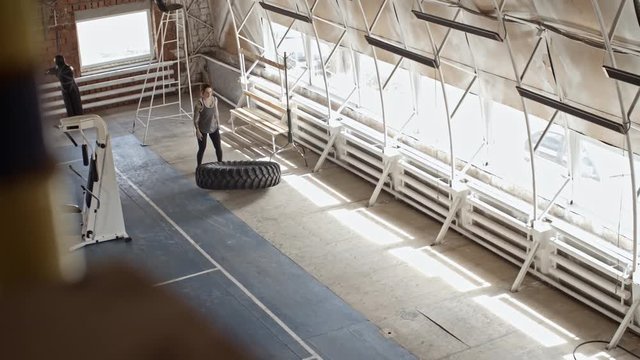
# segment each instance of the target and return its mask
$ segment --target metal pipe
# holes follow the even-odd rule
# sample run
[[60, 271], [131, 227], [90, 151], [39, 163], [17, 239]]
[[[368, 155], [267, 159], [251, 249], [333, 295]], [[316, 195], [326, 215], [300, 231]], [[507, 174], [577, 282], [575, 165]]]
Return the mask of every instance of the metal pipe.
[[[275, 61], [279, 63], [278, 45], [276, 41], [275, 34], [273, 30], [272, 22], [268, 11], [264, 10], [267, 20], [267, 22], [271, 37], [274, 48], [275, 56]], [[282, 71], [279, 67], [278, 70], [280, 86], [280, 99], [284, 98], [283, 81], [283, 76]], [[266, 53], [266, 48], [265, 51]]]
[[[526, 104], [524, 98], [520, 97], [521, 102], [525, 119], [528, 142], [528, 146], [531, 160], [530, 163], [532, 179], [533, 208], [532, 219], [537, 219], [538, 202], [536, 181], [535, 162], [532, 141], [530, 121]], [[510, 39], [504, 19], [504, 16], [497, 3], [496, 0], [492, 0], [497, 11], [500, 25], [505, 30], [504, 41], [507, 47], [517, 85], [522, 87], [522, 83], [520, 79], [511, 45]]]
[[600, 302], [619, 312], [620, 313], [624, 313], [628, 308], [627, 306], [595, 289], [595, 288], [562, 271], [554, 268], [551, 268], [549, 272], [551, 275], [578, 288], [583, 292], [594, 298]]
[[[410, 74], [409, 78], [410, 82], [410, 86], [412, 98], [413, 111], [412, 114], [397, 133], [397, 135], [394, 140], [398, 138], [403, 133], [404, 129], [415, 116], [417, 116], [418, 109], [417, 100], [417, 91], [415, 79], [416, 73], [412, 64], [409, 70]], [[403, 44], [406, 49], [409, 49], [405, 39], [409, 37], [406, 34], [404, 26], [400, 23], [400, 19], [396, 16], [397, 23], [402, 39]], [[392, 1], [393, 10], [397, 12], [395, 0]], [[389, 80], [393, 74], [393, 73], [389, 76]], [[398, 66], [401, 64], [399, 62]], [[385, 84], [386, 89], [387, 84]], [[395, 74], [395, 68], [394, 71]]]
[[[388, 2], [388, 0], [384, 0], [384, 1], [379, 8], [374, 18], [370, 27], [366, 24], [366, 19], [365, 21], [365, 25], [367, 29], [367, 33], [370, 34], [377, 23], [385, 7]], [[366, 18], [364, 11], [363, 12], [363, 16]]]
[[327, 24], [346, 31], [347, 29], [347, 27], [343, 25], [341, 25], [330, 20], [322, 18], [322, 17], [315, 15], [314, 14], [313, 19]]
[[476, 157], [485, 146], [487, 146], [486, 142], [483, 142], [478, 148], [471, 158], [465, 166], [460, 172], [461, 174], [465, 174], [469, 169], [472, 165]]
[[[316, 23], [312, 22], [311, 23], [316, 42], [318, 54], [322, 68], [322, 72], [323, 80], [325, 87], [325, 92], [327, 103], [327, 123], [332, 117], [332, 108], [331, 95], [329, 89], [329, 84], [326, 72], [326, 66], [323, 57], [321, 49], [320, 38], [318, 34]], [[313, 13], [311, 10], [307, 1], [303, 1], [303, 2], [311, 19], [313, 17]]]
[[622, 288], [620, 284], [617, 284], [599, 276], [590, 271], [585, 268], [578, 265], [574, 262], [564, 257], [555, 254], [551, 254], [550, 259], [585, 279], [613, 294], [618, 296], [623, 300], [628, 300], [631, 296], [631, 292]]
[[[449, 27], [439, 47], [436, 47], [436, 52], [434, 56], [439, 57], [442, 50], [447, 43], [450, 37], [450, 35], [453, 29]], [[461, 10], [459, 7], [453, 18], [454, 22], [455, 21], [461, 12]], [[423, 11], [421, 7], [419, 11]], [[432, 46], [435, 46], [434, 42], [433, 44], [432, 42]]]
[[[184, 52], [185, 64], [187, 75], [187, 83], [189, 96], [190, 106], [190, 112], [186, 114], [192, 120], [194, 110], [191, 77], [190, 62], [190, 58], [188, 54], [187, 31], [186, 27], [183, 28], [183, 34]], [[180, 88], [181, 79], [178, 77], [178, 84]], [[185, 15], [183, 9], [183, 20], [186, 22]], [[180, 104], [180, 108], [183, 109], [181, 102]], [[178, 48], [178, 55], [180, 50]], [[179, 36], [179, 34], [176, 35]]]
[[340, 114], [345, 109], [348, 104], [348, 103], [352, 97], [355, 93], [357, 89], [357, 88], [355, 85], [354, 87], [347, 97], [344, 101], [336, 111], [336, 113]]
[[[640, 256], [638, 244], [638, 213], [636, 187], [635, 166], [633, 156], [633, 148], [629, 132], [627, 131], [625, 135], [628, 146], [628, 151], [627, 151], [629, 162], [631, 183], [633, 218], [632, 224], [633, 230], [633, 251], [635, 258], [633, 262], [632, 273], [635, 273], [636, 269], [640, 264]], [[603, 37], [609, 59], [613, 67], [617, 67], [616, 61], [610, 41], [608, 37], [602, 13], [597, 0], [591, 0]], [[619, 82], [616, 79], [616, 89], [621, 110], [621, 114], [624, 126], [629, 126], [630, 121], [627, 116], [623, 101], [622, 93]]]
[[[387, 143], [388, 130], [387, 127], [386, 116], [384, 96], [382, 88], [382, 84], [380, 74], [379, 66], [375, 48], [371, 45], [376, 72], [376, 76], [379, 88], [379, 93], [380, 97], [382, 114], [383, 130], [383, 145], [386, 149]], [[365, 26], [367, 30], [367, 35], [371, 37], [371, 32], [369, 27], [367, 23], [366, 14], [363, 7], [361, 0], [357, 0]], [[387, 0], [385, 0], [383, 6], [386, 4]]]
[[346, 30], [344, 30], [336, 43], [332, 49], [330, 53], [327, 57], [326, 62], [325, 60], [324, 64], [326, 67], [333, 57], [335, 53], [335, 52], [340, 46], [340, 45], [344, 38], [346, 34]]
[[631, 115], [636, 106], [638, 101], [640, 98], [640, 89], [638, 89], [627, 114], [628, 118], [631, 118]]
[[[146, 141], [148, 136], [149, 128], [149, 123], [151, 120], [151, 114], [157, 86], [157, 72], [154, 80], [154, 84], [152, 88], [150, 103], [147, 115], [147, 120], [145, 124], [145, 131], [143, 137], [142, 145], [145, 146], [147, 145]], [[162, 46], [159, 57], [159, 63], [164, 62], [164, 54], [167, 32], [168, 28], [169, 18], [167, 14], [163, 12], [160, 26], [162, 35]], [[178, 75], [178, 77], [178, 83], [180, 80]], [[178, 34], [175, 35], [178, 36]], [[163, 94], [164, 97], [164, 91]]]
[[[239, 30], [237, 26], [235, 17], [232, 5], [231, 0], [227, 0], [228, 7], [231, 14], [231, 20], [234, 32], [239, 62], [241, 69], [242, 84], [243, 90], [247, 90], [246, 77], [248, 76], [244, 72], [242, 68], [243, 60], [241, 51], [241, 47], [239, 35]], [[248, 17], [250, 13], [246, 16]]]
[[396, 135], [394, 138], [395, 141], [403, 135], [403, 132], [406, 127], [417, 115], [415, 108], [414, 107], [414, 111], [412, 113], [397, 131]]
[[400, 58], [394, 67], [384, 83], [382, 89], [385, 90], [392, 78], [395, 73], [400, 66], [403, 61], [403, 59], [405, 58], [401, 57]]
[[287, 37], [288, 34], [292, 28], [295, 23], [296, 20], [294, 19], [289, 26], [288, 26], [277, 45], [277, 49], [279, 49], [283, 42]]
[[621, 0], [620, 4], [617, 11], [612, 23], [611, 29], [608, 34], [608, 39], [611, 41], [613, 38], [619, 24], [619, 21], [622, 14], [622, 12], [626, 4], [627, 0]]
[[539, 214], [538, 220], [542, 219], [548, 212], [555, 203], [555, 202], [564, 189], [571, 179], [571, 177], [568, 177], [558, 191], [556, 192], [551, 200], [548, 205], [540, 215]]
[[[250, 7], [247, 13], [241, 23], [238, 27], [237, 32], [241, 31], [244, 26], [248, 20], [255, 7], [256, 3], [254, 2], [253, 2]], [[235, 24], [235, 20], [234, 18], [234, 22]], [[230, 10], [231, 12], [231, 9]]]
[[451, 116], [452, 120], [455, 116], [455, 115], [459, 109], [469, 92], [470, 92], [471, 88], [474, 84], [477, 79], [477, 76], [474, 76], [472, 80], [468, 86], [466, 88], [461, 98], [452, 112]]
[[521, 82], [528, 71], [528, 70], [537, 51], [541, 43], [543, 37], [539, 37], [537, 42], [526, 64], [524, 69], [519, 78], [520, 78]]
[[[443, 96], [445, 110], [446, 116], [449, 141], [450, 161], [450, 179], [452, 185], [455, 178], [455, 164], [456, 158], [454, 154], [454, 145], [452, 129], [451, 122], [451, 116], [449, 108], [448, 99], [446, 92], [445, 81], [444, 75], [441, 67], [437, 67], [436, 72], [439, 76], [439, 80]], [[439, 49], [435, 48], [435, 44], [434, 39], [432, 33], [430, 29], [429, 23], [425, 23], [425, 27], [426, 27], [429, 38], [432, 45], [432, 51], [434, 52], [436, 60], [440, 59], [439, 58]], [[419, 1], [418, 3], [420, 11], [423, 11], [422, 5]]]
[[258, 48], [261, 50], [266, 50], [264, 49], [266, 48], [259, 44], [244, 36], [240, 35], [238, 35], [239, 38]]
[[546, 126], [543, 130], [540, 137], [534, 146], [534, 150], [533, 148], [534, 153], [536, 152], [542, 141], [550, 128], [554, 123], [554, 121], [556, 117], [559, 112], [559, 110], [555, 110], [555, 111], [551, 118], [548, 122]]

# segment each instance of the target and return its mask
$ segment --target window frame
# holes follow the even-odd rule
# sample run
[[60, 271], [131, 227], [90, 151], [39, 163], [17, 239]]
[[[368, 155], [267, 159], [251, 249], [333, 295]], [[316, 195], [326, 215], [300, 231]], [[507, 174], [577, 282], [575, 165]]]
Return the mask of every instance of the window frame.
[[79, 38], [80, 38], [78, 30], [76, 25], [76, 37], [78, 45], [78, 57], [80, 65], [80, 73], [83, 75], [88, 75], [121, 69], [136, 66], [147, 63], [151, 60], [157, 59], [156, 49], [154, 43], [155, 35], [155, 30], [150, 2], [146, 1], [141, 3], [123, 4], [102, 8], [80, 11], [76, 13], [75, 25], [82, 22], [99, 20], [114, 17], [144, 12], [146, 15], [149, 34], [149, 42], [150, 50], [149, 54], [139, 56], [130, 58], [114, 60], [85, 66], [82, 63], [82, 55]]

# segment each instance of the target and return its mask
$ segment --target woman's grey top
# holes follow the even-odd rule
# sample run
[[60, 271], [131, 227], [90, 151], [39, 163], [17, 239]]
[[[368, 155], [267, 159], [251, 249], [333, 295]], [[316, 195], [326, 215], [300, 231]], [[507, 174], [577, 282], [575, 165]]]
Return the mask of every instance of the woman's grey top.
[[219, 114], [217, 105], [218, 101], [216, 97], [213, 97], [213, 104], [211, 107], [207, 107], [204, 103], [203, 99], [201, 99], [197, 102], [195, 106], [194, 117], [194, 123], [199, 131], [204, 134], [211, 133], [215, 132], [219, 127]]

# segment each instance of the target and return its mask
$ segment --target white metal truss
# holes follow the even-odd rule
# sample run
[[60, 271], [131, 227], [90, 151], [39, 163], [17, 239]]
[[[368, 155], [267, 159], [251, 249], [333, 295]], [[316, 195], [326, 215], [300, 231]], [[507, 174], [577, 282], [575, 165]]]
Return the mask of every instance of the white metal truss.
[[[186, 12], [183, 6], [174, 10], [163, 12], [153, 41], [156, 48], [156, 59], [150, 58], [147, 76], [155, 64], [156, 75], [161, 68], [177, 68], [177, 79], [169, 80], [164, 76], [158, 82], [157, 74], [151, 87], [151, 95], [148, 105], [143, 103], [144, 95], [147, 91], [148, 77], [145, 78], [131, 132], [135, 131], [136, 123], [140, 122], [145, 128], [142, 145], [146, 147], [151, 121], [162, 119], [191, 119], [193, 115], [193, 103], [187, 34]], [[163, 90], [167, 87], [175, 86], [177, 89], [178, 101], [169, 101], [164, 91], [161, 91], [162, 99], [156, 99], [156, 93], [159, 85]], [[169, 107], [178, 108], [177, 113], [166, 115], [154, 116], [153, 112], [159, 108]], [[169, 57], [167, 46], [175, 44], [175, 59], [164, 60]], [[188, 91], [188, 103], [190, 107], [186, 108], [183, 102], [182, 91], [183, 85]], [[175, 30], [175, 39], [166, 39], [172, 23]], [[186, 71], [186, 84], [182, 84], [182, 70]]]
[[[496, 189], [466, 174], [482, 146], [461, 171], [456, 169], [453, 151], [451, 123], [478, 79], [479, 72], [469, 40], [474, 34], [465, 35], [473, 63], [471, 67], [445, 57], [442, 50], [449, 40], [450, 28], [440, 44], [434, 43], [430, 25], [426, 23], [425, 30], [431, 41], [431, 49], [439, 63], [449, 65], [472, 76], [461, 98], [451, 107], [446, 103], [451, 153], [448, 162], [429, 157], [398, 141], [388, 139], [388, 113], [385, 109], [384, 89], [402, 64], [402, 56], [386, 80], [381, 77], [376, 49], [372, 49], [382, 108], [383, 131], [379, 132], [359, 125], [347, 117], [327, 122], [325, 115], [297, 117], [298, 140], [321, 156], [314, 170], [318, 171], [325, 159], [336, 162], [375, 185], [369, 204], [373, 205], [379, 193], [384, 190], [444, 223], [435, 243], [442, 242], [447, 229], [451, 227], [522, 268], [512, 286], [515, 292], [528, 272], [621, 323], [609, 346], [615, 346], [627, 327], [640, 331], [639, 301], [640, 287], [636, 196], [638, 192], [635, 177], [632, 148], [629, 133], [625, 132], [631, 175], [633, 202], [633, 250], [630, 254], [597, 236], [549, 215], [550, 211], [575, 174], [578, 151], [573, 147], [569, 153], [570, 163], [567, 178], [553, 195], [550, 202], [540, 208], [536, 179], [535, 153], [541, 141], [532, 139], [530, 117], [525, 98], [520, 96], [526, 128], [531, 169], [532, 201], [523, 201]], [[544, 31], [540, 31], [538, 40], [523, 69], [516, 63], [507, 23], [517, 23], [541, 29], [540, 24], [516, 18], [505, 12], [507, 0], [493, 0], [494, 11], [491, 16], [499, 23], [499, 34], [512, 64], [513, 82], [521, 88], [534, 58], [544, 45], [547, 57], [551, 60], [553, 48]], [[574, 30], [605, 49], [610, 65], [616, 67], [615, 52], [624, 49], [636, 56], [640, 55], [613, 38], [626, 0], [622, 0], [610, 28], [606, 28], [597, 0], [591, 0], [602, 32], [600, 37]], [[371, 36], [385, 9], [396, 9], [394, 0], [383, 0], [372, 21], [365, 16], [362, 1], [356, 2], [364, 19], [366, 35]], [[640, 96], [640, 90], [628, 108], [619, 94], [622, 124], [631, 128], [629, 118]], [[467, 13], [457, 0], [429, 0], [430, 2], [459, 7], [453, 19], [462, 21]], [[348, 47], [346, 32], [342, 32], [322, 65], [327, 66], [340, 46]], [[252, 6], [248, 14], [239, 21], [232, 15], [237, 42], [251, 40], [241, 38], [240, 30], [256, 7]], [[314, 14], [320, 0], [302, 6], [304, 13], [315, 21], [332, 22]], [[446, 99], [445, 80], [441, 69], [435, 69]], [[554, 75], [556, 95], [562, 103], [565, 97]], [[562, 113], [556, 110], [549, 120], [548, 130]], [[401, 48], [408, 49], [402, 24], [398, 24], [402, 35]], [[242, 76], [248, 76], [255, 64], [248, 70], [241, 59]], [[416, 7], [422, 11], [423, 0], [416, 0]], [[347, 105], [348, 99], [335, 113], [340, 114]], [[556, 72], [551, 61], [551, 72]]]
[[[389, 116], [385, 102], [385, 91], [388, 85], [406, 58], [400, 56], [393, 69], [384, 81], [381, 76], [379, 62], [376, 49], [372, 44], [371, 49], [374, 61], [380, 96], [382, 114], [383, 138], [383, 148], [385, 153], [385, 168], [378, 181], [369, 201], [369, 206], [373, 206], [377, 200], [380, 190], [389, 179], [393, 185], [393, 178], [396, 171], [390, 171], [393, 169], [398, 169], [397, 163], [399, 159], [396, 155], [395, 143], [390, 143], [388, 137], [388, 120]], [[365, 25], [367, 37], [375, 36], [375, 28], [384, 12], [389, 11], [393, 11], [395, 20], [394, 24], [401, 35], [401, 44], [404, 49], [409, 49], [405, 41], [406, 37], [403, 26], [400, 21], [397, 15], [398, 11], [394, 0], [387, 0], [383, 1], [377, 10], [375, 16], [370, 25], [365, 12], [362, 2], [358, 0], [358, 4]], [[414, 78], [410, 76], [413, 105], [412, 114], [406, 120], [397, 133], [400, 134], [407, 124], [415, 118], [417, 111], [417, 96], [415, 90]], [[453, 163], [451, 166], [451, 176], [453, 179], [454, 168]], [[451, 153], [453, 153], [453, 147], [450, 136], [450, 145]], [[450, 121], [447, 122], [450, 130]]]
[[[570, 165], [570, 171], [569, 176], [555, 194], [546, 208], [538, 215], [536, 176], [533, 156], [542, 139], [553, 123], [558, 114], [556, 110], [543, 134], [534, 146], [531, 136], [529, 117], [525, 100], [521, 97], [529, 140], [529, 150], [531, 157], [533, 192], [533, 213], [528, 223], [527, 240], [527, 254], [520, 271], [511, 289], [516, 292], [533, 262], [544, 263], [546, 257], [551, 255], [548, 248], [548, 226], [542, 220], [573, 176], [574, 167]], [[504, 9], [508, 0], [500, 2], [493, 0], [494, 6], [500, 26], [504, 29], [504, 41], [509, 53], [514, 72], [516, 82], [521, 88], [523, 79], [544, 37], [557, 94], [562, 103], [564, 96], [556, 79], [547, 36], [540, 37], [522, 73], [518, 71], [510, 41], [505, 19]], [[621, 279], [623, 283], [628, 283], [629, 277], [633, 277], [637, 272], [638, 263], [637, 228], [637, 194], [633, 160], [633, 151], [628, 130], [625, 134], [628, 146], [627, 153], [629, 157], [633, 199], [632, 203], [633, 211], [633, 257], [630, 268]], [[611, 65], [615, 68], [616, 64], [612, 41], [626, 0], [621, 0], [610, 29], [606, 28], [603, 16], [597, 0], [592, 0], [593, 7], [602, 33], [602, 42]], [[610, 342], [609, 347], [615, 347], [620, 339], [625, 329], [635, 316], [637, 321], [640, 316], [636, 313], [638, 306], [638, 281], [637, 274], [631, 282], [634, 288], [632, 305], [627, 309], [627, 315], [622, 319], [620, 327]], [[633, 109], [638, 95], [627, 113], [623, 101], [620, 85], [616, 80], [616, 88], [621, 110], [621, 117], [625, 126], [630, 126], [629, 115]], [[546, 251], [542, 254], [538, 254], [539, 249], [547, 247]], [[435, 0], [448, 5], [454, 5], [450, 2]], [[569, 157], [579, 155], [574, 152], [569, 154]], [[565, 121], [565, 131], [569, 130]]]
[[[444, 238], [455, 216], [465, 205], [469, 192], [465, 184], [464, 175], [472, 165], [477, 156], [484, 147], [488, 145], [487, 139], [488, 135], [485, 136], [482, 143], [471, 158], [465, 167], [456, 175], [455, 163], [456, 159], [454, 155], [453, 146], [453, 135], [451, 127], [451, 123], [455, 120], [455, 116], [475, 84], [479, 76], [479, 72], [471, 46], [468, 32], [464, 31], [467, 47], [473, 66], [472, 77], [468, 84], [465, 88], [464, 92], [452, 110], [449, 106], [449, 102], [446, 94], [444, 74], [442, 68], [438, 67], [437, 69], [444, 98], [445, 108], [450, 139], [451, 165], [451, 185], [452, 205], [441, 229], [435, 240], [434, 245], [440, 244], [444, 242]], [[445, 63], [441, 56], [445, 47], [448, 43], [452, 32], [457, 30], [447, 25], [447, 30], [439, 46], [435, 43], [429, 23], [425, 23], [426, 30], [429, 36], [433, 51], [440, 64]], [[462, 18], [462, 9], [458, 7], [450, 23], [455, 23], [458, 18]], [[488, 133], [487, 121], [485, 117], [484, 111], [481, 111], [481, 117]], [[421, 13], [424, 13], [421, 0], [417, 0], [417, 7]]]
[[[637, 189], [634, 169], [633, 148], [629, 132], [627, 131], [625, 135], [628, 146], [627, 152], [629, 161], [631, 182], [631, 189], [633, 216], [632, 220], [633, 228], [633, 253], [635, 256], [632, 266], [631, 273], [633, 288], [633, 303], [607, 347], [612, 348], [617, 346], [624, 332], [634, 317], [636, 321], [640, 322], [640, 314], [636, 313], [640, 303], [640, 273], [638, 273], [639, 258], [638, 239], [638, 228]], [[591, 0], [592, 4], [600, 29], [604, 42], [607, 55], [610, 62], [613, 67], [617, 67], [616, 59], [611, 42], [615, 34], [621, 13], [628, 0], [621, 0], [618, 10], [614, 18], [611, 28], [607, 31], [603, 15], [597, 0]], [[630, 121], [623, 100], [620, 84], [618, 80], [614, 80], [615, 82], [623, 124], [630, 126]]]
[[[381, 80], [380, 71], [379, 67], [378, 60], [375, 48], [371, 47], [375, 67], [376, 71], [376, 77], [380, 91], [380, 98], [382, 115], [383, 137], [384, 141], [382, 146], [387, 149], [388, 141], [387, 116], [386, 114], [385, 107], [384, 95], [382, 90], [383, 84]], [[372, 31], [377, 23], [382, 12], [388, 1], [386, 0], [382, 3], [378, 10], [374, 19], [370, 26], [368, 21], [362, 4], [360, 0], [357, 0], [365, 26], [367, 35], [370, 36], [372, 35]]]
[[[268, 65], [275, 65], [279, 72], [280, 76], [281, 95], [284, 96], [284, 80], [282, 74], [281, 67], [276, 65], [281, 64], [281, 59], [284, 55], [279, 52], [280, 47], [286, 35], [293, 27], [296, 23], [300, 23], [300, 21], [293, 19], [282, 39], [278, 40], [273, 30], [270, 12], [265, 10], [259, 13], [259, 6], [260, 1], [252, 0], [249, 10], [241, 17], [235, 14], [238, 11], [234, 8], [235, 0], [227, 0], [231, 20], [235, 35], [239, 58], [239, 64], [241, 72], [241, 81], [245, 91], [249, 80], [250, 74], [257, 65], [262, 62]], [[306, 1], [302, 1], [302, 7], [299, 6], [299, 2], [295, 0], [296, 8], [298, 9], [302, 8], [305, 16], [310, 19], [310, 26], [321, 62], [324, 91], [326, 99], [326, 121], [332, 118], [333, 110], [331, 104], [331, 98], [326, 71], [326, 67], [333, 54], [332, 52], [325, 60], [321, 50], [321, 46], [315, 22], [318, 17], [313, 13], [319, 0], [316, 0], [311, 7]], [[267, 50], [266, 47], [249, 38], [242, 30], [252, 16], [258, 16], [260, 21], [266, 21], [270, 37], [276, 53], [275, 58], [271, 61], [266, 61]], [[246, 62], [247, 54], [253, 55], [257, 59], [248, 67]], [[298, 77], [290, 86], [291, 89], [295, 89], [302, 78]], [[254, 49], [247, 49], [242, 46], [242, 41], [252, 45]], [[255, 49], [259, 49], [259, 53], [255, 54]], [[262, 3], [269, 3], [262, 1]]]

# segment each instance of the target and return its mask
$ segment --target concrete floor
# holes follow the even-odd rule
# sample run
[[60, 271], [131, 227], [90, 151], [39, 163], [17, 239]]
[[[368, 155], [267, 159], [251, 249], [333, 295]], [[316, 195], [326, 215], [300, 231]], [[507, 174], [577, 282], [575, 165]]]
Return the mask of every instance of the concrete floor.
[[[379, 327], [385, 336], [392, 338], [421, 359], [571, 359], [574, 347], [584, 341], [596, 339], [608, 340], [618, 325], [581, 303], [529, 276], [520, 292], [512, 293], [508, 290], [519, 269], [457, 233], [449, 232], [443, 246], [422, 248], [434, 241], [441, 224], [384, 193], [374, 207], [368, 208], [366, 204], [374, 186], [328, 161], [320, 173], [312, 174], [295, 152], [288, 152], [276, 160], [283, 166], [283, 179], [280, 185], [266, 191], [213, 191], [209, 193], [271, 243]], [[148, 141], [150, 148], [187, 177], [194, 177], [196, 142], [190, 121], [158, 120], [152, 123]], [[262, 159], [269, 151], [270, 145], [225, 130], [222, 135], [226, 160]], [[102, 112], [113, 133], [129, 131], [135, 112], [135, 106]], [[621, 350], [605, 352], [603, 344], [590, 344], [580, 348], [576, 358], [613, 359], [633, 359]], [[640, 354], [640, 338], [627, 332], [621, 344]], [[214, 161], [214, 149], [210, 143], [204, 161]], [[228, 119], [228, 107], [221, 109], [224, 127]], [[315, 162], [317, 155], [308, 153], [310, 168]], [[143, 128], [135, 134], [141, 138]]]

